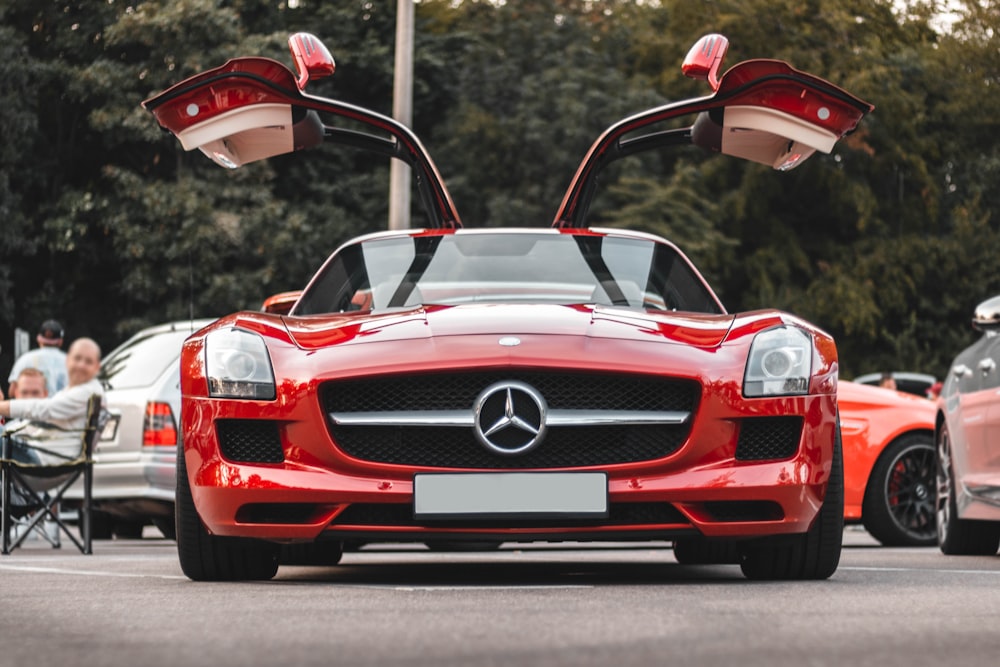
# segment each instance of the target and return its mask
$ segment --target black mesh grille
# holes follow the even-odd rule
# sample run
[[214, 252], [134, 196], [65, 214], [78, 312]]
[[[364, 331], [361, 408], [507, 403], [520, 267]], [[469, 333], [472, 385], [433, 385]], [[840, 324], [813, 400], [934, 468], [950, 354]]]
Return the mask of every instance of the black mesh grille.
[[[543, 442], [530, 452], [516, 456], [506, 456], [490, 451], [477, 441], [472, 428], [430, 426], [426, 427], [344, 426], [331, 424], [331, 434], [342, 451], [357, 459], [392, 464], [442, 468], [514, 469], [612, 465], [657, 459], [673, 453], [685, 442], [692, 419], [682, 426], [618, 425], [550, 428]], [[379, 377], [327, 383], [320, 392], [327, 413], [444, 410], [472, 410], [477, 396], [489, 385], [504, 380], [523, 381], [541, 392], [550, 409], [585, 410], [694, 411], [699, 391], [698, 383], [658, 377], [556, 372], [503, 371], [446, 373]]]
[[793, 457], [798, 450], [803, 422], [802, 417], [769, 417], [747, 418], [742, 420], [736, 452], [736, 460], [777, 460]]
[[223, 457], [231, 461], [257, 463], [281, 463], [284, 459], [278, 422], [266, 420], [216, 420], [216, 427], [220, 448]]
[[479, 393], [493, 383], [505, 380], [517, 380], [531, 385], [541, 393], [551, 409], [585, 409], [665, 411], [673, 410], [693, 411], [699, 390], [697, 383], [669, 378], [584, 373], [502, 370], [374, 377], [326, 383], [322, 389], [322, 400], [327, 412], [471, 409]]
[[780, 504], [770, 501], [717, 501], [705, 503], [705, 508], [716, 522], [740, 522], [781, 520], [785, 515]]
[[363, 460], [404, 465], [449, 468], [518, 469], [609, 465], [662, 458], [676, 451], [687, 437], [687, 426], [600, 426], [550, 428], [543, 442], [530, 452], [515, 456], [506, 456], [494, 453], [477, 441], [471, 428], [441, 427], [335, 427], [333, 431], [335, 440], [343, 451], [349, 455]]
[[[550, 520], [483, 520], [471, 522], [467, 519], [443, 521], [451, 527], [507, 528], [516, 527], [550, 527], [592, 525], [596, 526], [615, 525], [665, 525], [688, 524], [687, 519], [670, 503], [611, 503], [609, 519], [570, 520], [561, 522]], [[440, 525], [440, 521], [427, 521], [417, 522], [413, 517], [413, 509], [411, 504], [391, 504], [357, 503], [350, 506], [337, 516], [330, 526], [377, 526], [410, 527], [426, 525]]]

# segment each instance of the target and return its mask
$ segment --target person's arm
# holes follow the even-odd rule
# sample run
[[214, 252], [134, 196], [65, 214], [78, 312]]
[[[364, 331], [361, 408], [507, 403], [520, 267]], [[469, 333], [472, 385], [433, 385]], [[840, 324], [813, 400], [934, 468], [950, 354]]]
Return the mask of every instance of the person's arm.
[[0, 402], [0, 415], [18, 418], [49, 422], [64, 422], [68, 420], [77, 420], [86, 418], [88, 400], [93, 392], [93, 388], [88, 383], [67, 389], [58, 393], [51, 397], [39, 399], [16, 399]]

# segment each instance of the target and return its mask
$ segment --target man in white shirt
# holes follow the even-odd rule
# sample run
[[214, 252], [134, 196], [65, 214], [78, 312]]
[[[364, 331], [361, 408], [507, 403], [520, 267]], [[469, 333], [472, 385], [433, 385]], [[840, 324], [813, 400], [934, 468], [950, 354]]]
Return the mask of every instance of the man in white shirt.
[[66, 361], [68, 387], [46, 398], [0, 400], [0, 416], [24, 420], [21, 424], [7, 424], [7, 431], [16, 433], [13, 451], [14, 458], [25, 462], [53, 464], [61, 462], [57, 457], [46, 458], [45, 452], [33, 451], [31, 445], [70, 458], [78, 456], [82, 448], [82, 439], [80, 433], [86, 426], [88, 401], [93, 394], [103, 395], [103, 387], [96, 377], [100, 367], [100, 349], [96, 342], [88, 338], [79, 338], [70, 346]]
[[66, 387], [68, 383], [67, 370], [67, 355], [61, 350], [64, 334], [61, 324], [54, 320], [47, 320], [42, 324], [36, 337], [39, 347], [23, 354], [17, 358], [8, 378], [9, 386], [9, 393], [12, 398], [20, 398], [17, 391], [17, 379], [22, 371], [26, 368], [36, 368], [46, 376], [48, 395], [52, 396], [57, 392]]

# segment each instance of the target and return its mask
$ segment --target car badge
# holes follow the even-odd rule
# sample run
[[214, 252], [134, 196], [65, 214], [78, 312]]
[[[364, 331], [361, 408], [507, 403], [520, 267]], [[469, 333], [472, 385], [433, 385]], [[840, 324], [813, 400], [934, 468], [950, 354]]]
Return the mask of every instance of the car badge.
[[536, 389], [525, 383], [516, 381], [501, 381], [491, 385], [481, 392], [476, 400], [474, 408], [474, 430], [477, 440], [494, 453], [505, 455], [514, 455], [526, 453], [541, 443], [547, 430], [546, 423], [547, 405], [543, 397]]
[[508, 347], [512, 347], [520, 345], [521, 341], [519, 338], [513, 336], [501, 337], [498, 342], [502, 346]]

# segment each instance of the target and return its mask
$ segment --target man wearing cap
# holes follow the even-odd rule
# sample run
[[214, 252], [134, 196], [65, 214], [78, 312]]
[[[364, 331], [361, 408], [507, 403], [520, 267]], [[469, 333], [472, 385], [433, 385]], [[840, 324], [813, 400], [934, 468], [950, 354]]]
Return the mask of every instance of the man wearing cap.
[[60, 390], [66, 387], [68, 381], [66, 369], [66, 354], [60, 349], [63, 342], [64, 333], [60, 323], [51, 319], [43, 323], [36, 338], [39, 347], [23, 354], [15, 362], [8, 379], [10, 384], [9, 391], [11, 398], [18, 398], [17, 389], [17, 380], [24, 368], [35, 368], [42, 372], [46, 378], [48, 395], [53, 395]]

